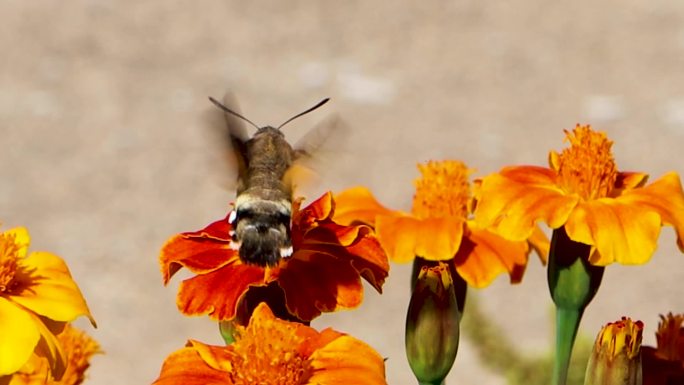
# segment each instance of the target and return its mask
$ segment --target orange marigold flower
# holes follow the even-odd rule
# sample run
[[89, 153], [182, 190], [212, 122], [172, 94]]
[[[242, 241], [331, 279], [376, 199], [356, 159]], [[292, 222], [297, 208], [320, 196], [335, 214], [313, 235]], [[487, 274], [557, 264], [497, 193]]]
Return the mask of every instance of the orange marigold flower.
[[64, 328], [67, 323], [80, 316], [86, 316], [95, 324], [87, 305], [77, 285], [73, 280], [67, 267], [62, 259], [50, 253], [44, 252], [34, 252], [26, 256], [30, 240], [28, 232], [25, 228], [16, 228], [0, 233], [0, 325], [0, 376], [11, 374], [19, 370], [29, 359], [34, 352], [47, 360], [54, 376], [59, 379], [64, 372], [65, 364], [64, 357], [56, 337]]
[[475, 217], [478, 224], [488, 227], [493, 226], [498, 233], [509, 239], [522, 240], [530, 236], [535, 229], [537, 221], [542, 220], [555, 230], [563, 226], [571, 240], [589, 245], [593, 248], [589, 260], [592, 264], [603, 266], [616, 262], [627, 264], [642, 264], [648, 261], [656, 248], [656, 242], [663, 224], [674, 226], [678, 236], [678, 247], [684, 252], [684, 196], [679, 176], [672, 171], [649, 185], [645, 185], [648, 176], [642, 173], [618, 171], [611, 150], [612, 143], [604, 133], [593, 131], [590, 126], [578, 126], [571, 132], [565, 131], [570, 146], [559, 154], [552, 151], [549, 157], [550, 168], [531, 166], [507, 167], [482, 179], [478, 191], [478, 201]]
[[95, 354], [102, 353], [97, 342], [84, 332], [68, 324], [63, 332], [57, 336], [58, 340], [66, 359], [66, 371], [60, 380], [56, 380], [50, 375], [49, 366], [45, 358], [34, 355], [30, 359], [21, 370], [12, 375], [8, 385], [36, 385], [40, 384], [53, 385], [79, 385], [85, 380], [85, 372], [90, 366], [89, 360]]
[[386, 384], [383, 358], [368, 345], [352, 337], [328, 328], [320, 332], [305, 325], [276, 318], [265, 303], [261, 303], [254, 311], [247, 327], [238, 326], [236, 341], [228, 346], [211, 346], [192, 340], [182, 349], [171, 354], [165, 361], [155, 385], [201, 385], [208, 384], [241, 385], [261, 384], [265, 385], [298, 384], [350, 384], [369, 385]]
[[[271, 306], [286, 305], [283, 311], [274, 308], [283, 319], [290, 315], [299, 320], [309, 321], [324, 312], [356, 307], [361, 303], [363, 292], [361, 277], [365, 278], [379, 293], [388, 274], [389, 266], [386, 256], [371, 229], [365, 225], [343, 226], [332, 220], [335, 204], [331, 194], [327, 193], [300, 211], [300, 200], [293, 202], [291, 235], [294, 253], [290, 258], [282, 259], [276, 267], [264, 267], [242, 263], [231, 241], [231, 227], [227, 219], [220, 220], [199, 231], [179, 234], [171, 238], [162, 249], [160, 257], [163, 279], [165, 284], [181, 267], [185, 267], [197, 275], [182, 282], [178, 294], [177, 303], [181, 312], [188, 315], [208, 314], [211, 318], [219, 320], [231, 320], [238, 316], [238, 321], [244, 323], [257, 303], [266, 300]], [[246, 311], [238, 313], [238, 306]]]
[[379, 240], [391, 259], [396, 262], [409, 262], [417, 256], [434, 261], [452, 261], [456, 270], [467, 283], [474, 287], [485, 287], [500, 273], [509, 272], [512, 282], [519, 282], [523, 276], [531, 246], [536, 248], [544, 262], [548, 249], [548, 242], [540, 229], [530, 235], [530, 243], [509, 241], [491, 232], [468, 218], [474, 204], [471, 196], [468, 178], [471, 172], [461, 161], [432, 161], [418, 167], [423, 177], [417, 180], [411, 213], [391, 210], [381, 205], [365, 187], [357, 187], [346, 190], [336, 196], [337, 208], [333, 220], [346, 224], [364, 223], [374, 227]]

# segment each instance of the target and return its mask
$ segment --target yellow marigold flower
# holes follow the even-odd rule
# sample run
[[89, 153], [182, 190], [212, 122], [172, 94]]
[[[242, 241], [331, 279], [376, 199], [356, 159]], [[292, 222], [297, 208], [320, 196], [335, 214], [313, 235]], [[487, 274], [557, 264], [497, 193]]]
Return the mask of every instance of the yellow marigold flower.
[[97, 342], [84, 332], [68, 324], [63, 332], [57, 336], [58, 340], [66, 359], [66, 371], [60, 380], [56, 380], [50, 375], [49, 366], [46, 359], [34, 354], [24, 367], [13, 375], [8, 385], [79, 385], [85, 380], [85, 372], [90, 366], [89, 360], [94, 354], [102, 353]]
[[67, 323], [80, 316], [86, 316], [95, 324], [87, 305], [77, 285], [73, 280], [65, 263], [61, 258], [46, 252], [34, 252], [26, 256], [30, 240], [28, 232], [25, 228], [16, 228], [0, 233], [0, 376], [14, 373], [26, 363], [34, 352], [48, 361], [54, 376], [59, 379], [64, 372], [65, 364], [64, 357], [56, 337], [64, 328]]
[[571, 132], [565, 131], [570, 146], [559, 154], [552, 151], [549, 157], [550, 168], [531, 166], [507, 167], [482, 179], [478, 191], [478, 202], [474, 217], [478, 224], [486, 227], [493, 226], [500, 235], [513, 240], [524, 240], [533, 233], [537, 221], [542, 220], [555, 230], [564, 226], [570, 240], [593, 246], [589, 261], [595, 265], [604, 266], [614, 262], [626, 264], [642, 264], [648, 261], [656, 248], [656, 242], [662, 225], [670, 225], [674, 227], [678, 237], [679, 248], [684, 252], [684, 196], [679, 176], [672, 172], [646, 186], [648, 176], [642, 173], [618, 171], [611, 150], [612, 143], [604, 133], [593, 131], [590, 126], [578, 126]]
[[254, 311], [247, 327], [237, 326], [236, 341], [228, 346], [212, 346], [190, 340], [186, 347], [171, 354], [165, 361], [155, 385], [193, 385], [216, 384], [231, 385], [342, 384], [374, 385], [385, 384], [384, 359], [368, 345], [350, 336], [328, 329], [319, 332], [312, 328], [296, 322], [289, 322], [276, 318], [265, 303], [261, 303]]
[[472, 172], [461, 161], [432, 161], [418, 166], [423, 177], [415, 181], [416, 189], [411, 213], [391, 210], [381, 205], [365, 187], [351, 188], [337, 195], [335, 199], [337, 203], [334, 220], [340, 223], [347, 224], [358, 222], [367, 224], [375, 228], [379, 240], [389, 257], [396, 262], [408, 262], [418, 256], [430, 261], [452, 261], [456, 270], [468, 284], [474, 287], [485, 287], [500, 273], [509, 273], [512, 282], [519, 282], [524, 272], [531, 246], [537, 250], [544, 263], [548, 249], [548, 241], [539, 228], [528, 235], [529, 241], [511, 241], [498, 236], [469, 218], [474, 203], [470, 191], [469, 176]]

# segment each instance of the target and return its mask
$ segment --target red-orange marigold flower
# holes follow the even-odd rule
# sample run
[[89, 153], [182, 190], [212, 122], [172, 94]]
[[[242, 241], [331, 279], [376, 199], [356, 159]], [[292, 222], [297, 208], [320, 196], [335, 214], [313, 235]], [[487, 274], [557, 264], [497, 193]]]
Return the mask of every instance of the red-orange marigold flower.
[[530, 236], [535, 228], [537, 221], [542, 220], [554, 229], [564, 226], [570, 240], [593, 246], [589, 260], [592, 264], [603, 266], [616, 262], [627, 264], [642, 264], [648, 261], [656, 248], [656, 243], [662, 225], [673, 225], [676, 231], [680, 249], [684, 252], [684, 195], [679, 177], [674, 171], [645, 187], [647, 175], [642, 173], [618, 171], [611, 150], [612, 142], [602, 133], [593, 131], [590, 126], [578, 126], [571, 132], [566, 131], [566, 137], [571, 146], [559, 154], [552, 151], [549, 157], [550, 168], [531, 166], [507, 167], [482, 179], [478, 191], [475, 219], [482, 226], [493, 227], [496, 232], [509, 239], [522, 240]]
[[264, 302], [256, 307], [246, 328], [238, 326], [236, 341], [228, 346], [211, 346], [192, 340], [182, 349], [170, 355], [163, 364], [160, 375], [153, 385], [249, 385], [253, 384], [272, 385], [298, 384], [305, 385], [339, 385], [343, 384], [376, 385], [386, 384], [383, 358], [368, 345], [352, 337], [327, 328], [321, 332], [299, 323], [289, 322], [276, 318]]
[[391, 210], [381, 205], [365, 187], [357, 187], [346, 190], [336, 196], [337, 208], [334, 219], [341, 223], [364, 223], [374, 227], [379, 240], [390, 258], [396, 262], [409, 262], [417, 256], [434, 261], [452, 261], [457, 272], [472, 287], [485, 287], [500, 273], [509, 273], [512, 282], [519, 282], [526, 267], [531, 245], [535, 247], [544, 261], [548, 250], [548, 241], [538, 228], [530, 237], [530, 243], [509, 241], [476, 224], [469, 217], [473, 205], [468, 178], [471, 171], [460, 161], [438, 161], [418, 166], [423, 178], [416, 180], [416, 189], [411, 213]]
[[387, 258], [371, 228], [363, 225], [353, 226], [342, 226], [332, 220], [335, 204], [331, 194], [327, 193], [300, 211], [300, 200], [293, 202], [291, 235], [294, 252], [292, 256], [281, 260], [276, 267], [263, 267], [243, 263], [231, 243], [231, 227], [227, 219], [215, 222], [200, 231], [184, 233], [172, 237], [162, 248], [160, 259], [164, 284], [183, 266], [197, 275], [182, 282], [177, 297], [177, 304], [181, 312], [188, 315], [207, 315], [216, 320], [232, 320], [239, 314], [239, 321], [244, 323], [250, 312], [238, 314], [238, 306], [253, 307], [258, 303], [274, 296], [281, 299], [268, 301], [270, 306], [277, 306], [284, 299], [287, 313], [302, 321], [309, 321], [324, 312], [357, 307], [361, 303], [363, 292], [361, 277], [365, 278], [379, 293], [389, 270]]

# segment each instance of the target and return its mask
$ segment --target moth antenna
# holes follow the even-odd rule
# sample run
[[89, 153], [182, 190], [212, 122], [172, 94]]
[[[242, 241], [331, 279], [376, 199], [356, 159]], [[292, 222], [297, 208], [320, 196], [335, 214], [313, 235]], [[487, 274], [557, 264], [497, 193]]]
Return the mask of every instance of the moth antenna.
[[314, 106], [292, 117], [280, 125], [276, 128], [278, 130], [285, 125], [293, 120], [315, 110], [320, 107], [326, 103], [331, 99], [329, 98], [325, 98], [318, 103]]
[[210, 95], [209, 99], [212, 103], [218, 107], [223, 111], [231, 114], [249, 123], [253, 126], [258, 130], [261, 128], [248, 119], [240, 114], [230, 109], [212, 97]]

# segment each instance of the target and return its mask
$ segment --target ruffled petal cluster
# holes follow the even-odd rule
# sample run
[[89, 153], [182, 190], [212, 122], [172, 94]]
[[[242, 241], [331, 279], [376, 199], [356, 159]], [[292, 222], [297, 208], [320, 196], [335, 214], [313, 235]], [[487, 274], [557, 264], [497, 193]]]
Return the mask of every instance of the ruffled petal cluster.
[[162, 249], [160, 259], [164, 284], [181, 268], [185, 267], [196, 275], [181, 282], [176, 302], [181, 312], [188, 315], [208, 314], [211, 318], [219, 320], [231, 320], [238, 316], [238, 320], [244, 323], [255, 306], [262, 301], [268, 302], [274, 309], [284, 302], [287, 314], [277, 314], [281, 317], [309, 321], [324, 312], [357, 307], [362, 302], [363, 290], [361, 278], [365, 279], [379, 292], [388, 274], [389, 266], [386, 256], [371, 228], [364, 225], [343, 226], [332, 220], [336, 204], [329, 192], [300, 211], [298, 201], [293, 204], [292, 231], [293, 255], [280, 261], [276, 267], [263, 267], [244, 263], [240, 258], [232, 242], [230, 234], [232, 230], [227, 218], [213, 223], [199, 231], [179, 234], [169, 239]]

